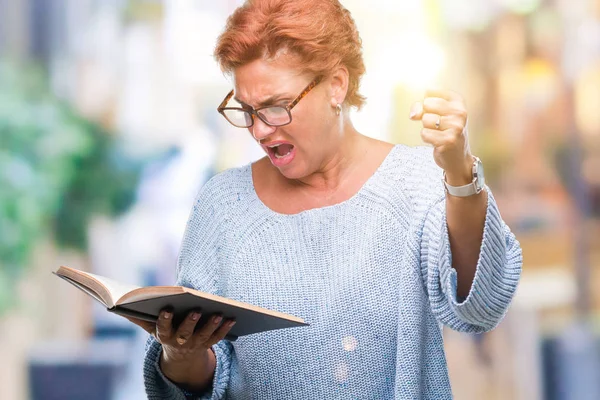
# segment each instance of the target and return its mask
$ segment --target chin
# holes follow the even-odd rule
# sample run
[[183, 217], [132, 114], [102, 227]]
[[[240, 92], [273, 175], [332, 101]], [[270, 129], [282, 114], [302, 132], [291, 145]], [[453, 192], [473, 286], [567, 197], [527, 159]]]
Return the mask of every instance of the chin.
[[301, 157], [298, 157], [299, 154], [294, 150], [291, 155], [291, 159], [276, 159], [273, 153], [267, 153], [270, 160], [271, 165], [279, 171], [285, 178], [290, 179], [298, 179], [303, 178], [307, 176], [311, 173], [307, 165], [303, 161]]
[[295, 180], [303, 178], [311, 174], [307, 169], [302, 166], [289, 165], [284, 167], [280, 167], [274, 166], [284, 177], [291, 180]]
[[293, 180], [302, 178], [303, 177], [307, 175], [295, 168], [278, 168], [276, 167], [281, 174], [282, 175], [286, 178], [289, 179], [293, 179]]

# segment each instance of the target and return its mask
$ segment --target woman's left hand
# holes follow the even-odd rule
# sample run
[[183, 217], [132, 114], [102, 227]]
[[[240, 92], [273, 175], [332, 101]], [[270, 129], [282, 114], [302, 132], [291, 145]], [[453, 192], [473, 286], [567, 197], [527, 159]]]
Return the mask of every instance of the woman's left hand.
[[423, 125], [421, 136], [424, 142], [431, 144], [435, 148], [433, 153], [435, 161], [446, 173], [447, 182], [454, 185], [464, 185], [472, 182], [472, 170], [473, 158], [469, 147], [467, 131], [467, 114], [465, 102], [459, 94], [446, 90], [427, 90], [423, 101], [416, 102], [411, 109], [410, 120], [421, 120]]

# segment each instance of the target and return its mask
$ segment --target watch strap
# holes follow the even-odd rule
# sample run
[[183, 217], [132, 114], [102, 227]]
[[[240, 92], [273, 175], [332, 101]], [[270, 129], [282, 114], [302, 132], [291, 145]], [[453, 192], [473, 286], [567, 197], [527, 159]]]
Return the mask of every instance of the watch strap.
[[478, 192], [475, 182], [472, 182], [466, 185], [460, 186], [452, 186], [447, 183], [445, 179], [445, 174], [442, 180], [447, 193], [453, 196], [460, 197], [468, 197], [477, 194]]

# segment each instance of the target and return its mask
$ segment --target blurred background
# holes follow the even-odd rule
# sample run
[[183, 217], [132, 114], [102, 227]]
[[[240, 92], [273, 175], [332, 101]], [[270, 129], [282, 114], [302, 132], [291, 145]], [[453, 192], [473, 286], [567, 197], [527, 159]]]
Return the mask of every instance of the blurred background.
[[[178, 249], [195, 193], [213, 173], [259, 159], [261, 152], [246, 131], [231, 127], [215, 110], [232, 85], [211, 58], [215, 40], [239, 0], [0, 0], [0, 355], [0, 399], [143, 399], [142, 362], [146, 334], [103, 308], [50, 273], [62, 264], [137, 285], [173, 284]], [[497, 331], [475, 336], [445, 331], [447, 356], [456, 399], [600, 399], [600, 46], [600, 0], [369, 0], [342, 0], [354, 16], [362, 36], [367, 73], [361, 85], [368, 104], [352, 117], [359, 132], [397, 143], [420, 145], [419, 125], [408, 120], [410, 104], [422, 98], [426, 87], [439, 86], [458, 91], [467, 99], [471, 147], [485, 164], [488, 183], [498, 200], [504, 218], [521, 242], [524, 254], [524, 274], [512, 307]]]

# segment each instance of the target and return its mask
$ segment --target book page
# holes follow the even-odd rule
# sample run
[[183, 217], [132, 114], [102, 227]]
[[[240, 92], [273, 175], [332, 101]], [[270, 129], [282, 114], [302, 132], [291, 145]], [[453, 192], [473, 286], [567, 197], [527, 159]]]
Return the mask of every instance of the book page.
[[90, 276], [102, 284], [110, 293], [114, 304], [118, 302], [116, 301], [126, 294], [140, 288], [137, 286], [128, 284], [115, 281], [105, 277], [96, 275], [91, 273], [86, 273]]
[[98, 299], [99, 299], [108, 307], [115, 306], [109, 289], [104, 286], [104, 284], [97, 280], [95, 276], [92, 276], [86, 272], [63, 266], [61, 266], [54, 274], [64, 279]]
[[120, 299], [137, 298], [151, 298], [164, 296], [182, 292], [182, 287], [167, 286], [141, 287], [116, 281], [106, 277], [90, 273], [64, 266], [61, 266], [54, 274], [66, 279], [97, 299], [110, 308], [114, 307]]
[[185, 289], [179, 286], [150, 286], [148, 287], [138, 288], [134, 290], [130, 291], [123, 296], [119, 298], [115, 301], [115, 305], [120, 305], [146, 300], [179, 294], [183, 293]]
[[101, 298], [99, 294], [94, 292], [94, 291], [80, 283], [64, 275], [59, 275], [54, 272], [52, 273], [56, 275], [62, 279], [72, 284], [81, 290], [85, 293], [89, 295], [103, 305], [107, 307], [109, 307], [108, 306], [105, 301]]

